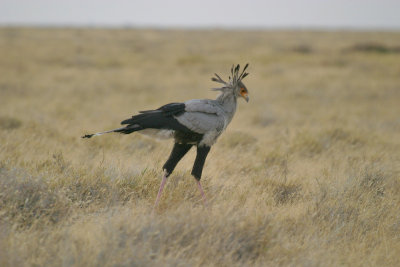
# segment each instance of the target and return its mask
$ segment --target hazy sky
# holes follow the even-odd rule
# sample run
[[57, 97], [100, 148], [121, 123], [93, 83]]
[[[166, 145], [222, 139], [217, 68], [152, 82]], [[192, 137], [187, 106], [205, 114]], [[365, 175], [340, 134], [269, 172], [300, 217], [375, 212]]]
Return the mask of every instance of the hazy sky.
[[273, 0], [197, 0], [193, 1], [177, 0], [156, 0], [152, 1], [132, 0], [0, 0], [0, 25], [66, 25], [117, 26], [196, 27], [265, 27], [270, 28], [277, 27], [316, 28], [351, 28], [400, 29], [400, 0]]

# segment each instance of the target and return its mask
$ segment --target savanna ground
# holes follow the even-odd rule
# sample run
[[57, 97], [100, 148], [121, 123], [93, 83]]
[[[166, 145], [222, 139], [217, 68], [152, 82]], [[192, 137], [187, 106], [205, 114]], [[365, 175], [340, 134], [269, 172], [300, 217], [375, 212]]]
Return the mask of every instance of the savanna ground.
[[[395, 266], [400, 260], [400, 34], [387, 32], [229, 31], [133, 30], [0, 28], [0, 266], [7, 266], [272, 266]], [[138, 134], [125, 136], [113, 134], [87, 140], [79, 138], [84, 134], [118, 127], [120, 121], [142, 110], [154, 108], [166, 103], [197, 98], [215, 98], [210, 78], [215, 71], [225, 79], [232, 63], [248, 63], [250, 75], [244, 81], [250, 92], [250, 103], [241, 102], [234, 120], [212, 149], [205, 166], [202, 181], [210, 202], [209, 208], [205, 210], [190, 171], [195, 154], [192, 150], [178, 166], [169, 180], [156, 213], [151, 212], [161, 178], [161, 167], [169, 154], [173, 142], [153, 140]]]

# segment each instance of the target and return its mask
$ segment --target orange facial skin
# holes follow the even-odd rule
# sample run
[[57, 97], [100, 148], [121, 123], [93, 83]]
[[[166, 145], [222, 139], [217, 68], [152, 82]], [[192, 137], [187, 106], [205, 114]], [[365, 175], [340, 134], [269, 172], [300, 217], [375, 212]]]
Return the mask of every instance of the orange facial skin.
[[247, 102], [249, 101], [248, 92], [246, 88], [242, 87], [241, 89], [240, 87], [240, 94], [246, 101]]

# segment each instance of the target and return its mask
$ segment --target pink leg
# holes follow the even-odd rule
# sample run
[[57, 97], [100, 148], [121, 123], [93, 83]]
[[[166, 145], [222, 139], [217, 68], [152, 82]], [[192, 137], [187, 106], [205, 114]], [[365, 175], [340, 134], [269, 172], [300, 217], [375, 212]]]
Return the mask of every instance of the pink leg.
[[167, 180], [167, 176], [165, 172], [163, 175], [163, 177], [158, 193], [153, 209], [153, 212], [157, 206], [159, 201], [164, 187]]
[[202, 187], [200, 181], [197, 181], [197, 182], [199, 189], [200, 192], [205, 206], [207, 207], [208, 206], [208, 202]]

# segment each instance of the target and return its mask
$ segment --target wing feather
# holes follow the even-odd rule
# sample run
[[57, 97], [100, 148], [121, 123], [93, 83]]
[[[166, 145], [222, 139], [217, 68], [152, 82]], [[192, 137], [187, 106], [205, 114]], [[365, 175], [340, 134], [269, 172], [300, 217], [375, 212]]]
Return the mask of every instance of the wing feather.
[[185, 112], [180, 115], [175, 117], [181, 124], [193, 131], [197, 133], [204, 134], [213, 131], [222, 132], [226, 125], [225, 114], [221, 106], [217, 102], [213, 100], [204, 99], [198, 99], [185, 102]]

